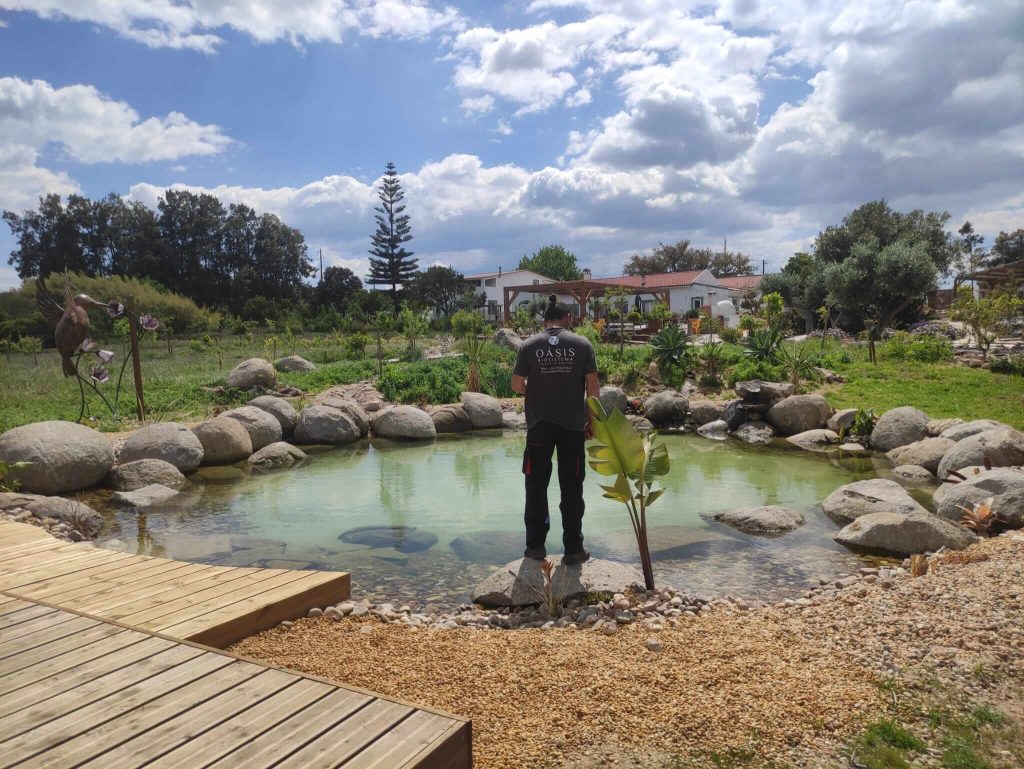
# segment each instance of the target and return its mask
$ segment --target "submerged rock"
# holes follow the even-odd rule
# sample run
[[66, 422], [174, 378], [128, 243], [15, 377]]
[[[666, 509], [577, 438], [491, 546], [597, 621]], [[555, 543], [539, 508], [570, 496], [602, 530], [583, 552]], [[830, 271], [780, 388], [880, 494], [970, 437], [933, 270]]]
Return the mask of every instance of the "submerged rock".
[[134, 491], [153, 484], [159, 484], [172, 489], [181, 489], [186, 483], [185, 477], [176, 467], [165, 461], [157, 459], [143, 459], [120, 465], [112, 470], [108, 475], [105, 482], [108, 487], [120, 491]]
[[805, 522], [803, 514], [790, 508], [779, 505], [751, 507], [719, 512], [709, 515], [714, 520], [718, 520], [742, 531], [755, 534], [766, 534], [781, 533], [793, 530]]
[[249, 457], [248, 461], [251, 465], [265, 469], [290, 466], [307, 458], [306, 454], [298, 448], [286, 442], [278, 441], [264, 447]]
[[162, 504], [178, 496], [179, 491], [160, 484], [155, 483], [136, 490], [115, 492], [112, 496], [113, 502], [134, 507], [147, 507]]
[[424, 551], [436, 544], [438, 540], [437, 536], [427, 531], [414, 526], [378, 526], [360, 527], [349, 530], [339, 535], [338, 539], [349, 544], [355, 544], [375, 548], [391, 548], [405, 553]]
[[[636, 569], [625, 564], [593, 558], [580, 565], [565, 566], [560, 557], [550, 557], [556, 566], [551, 580], [556, 600], [563, 601], [596, 593], [608, 594], [621, 593], [634, 584], [643, 585], [643, 577]], [[507, 564], [482, 581], [472, 592], [472, 601], [485, 607], [521, 606], [542, 603], [544, 592], [544, 579], [539, 561], [528, 559], [520, 559]]]
[[931, 552], [943, 547], [954, 550], [964, 549], [978, 539], [967, 530], [928, 512], [917, 512], [905, 515], [897, 513], [878, 512], [861, 516], [849, 524], [833, 537], [836, 541], [852, 549], [863, 552], [901, 556]]
[[521, 531], [517, 532], [497, 530], [471, 532], [455, 538], [449, 543], [450, 549], [461, 559], [468, 562], [487, 564], [498, 564], [506, 562], [508, 558], [522, 552], [525, 546], [525, 534]]

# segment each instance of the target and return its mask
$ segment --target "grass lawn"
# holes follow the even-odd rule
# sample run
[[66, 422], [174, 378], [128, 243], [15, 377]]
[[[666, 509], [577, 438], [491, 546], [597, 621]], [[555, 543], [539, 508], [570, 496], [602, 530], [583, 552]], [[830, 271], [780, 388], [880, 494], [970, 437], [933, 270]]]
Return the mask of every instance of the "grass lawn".
[[835, 367], [847, 380], [844, 384], [826, 386], [825, 393], [827, 400], [836, 408], [856, 407], [873, 409], [877, 414], [898, 406], [915, 406], [934, 418], [960, 417], [966, 420], [985, 418], [997, 420], [1024, 430], [1024, 377], [992, 373], [984, 369], [974, 369], [943, 363], [925, 363], [907, 360], [887, 361], [881, 358], [876, 365], [861, 360]]

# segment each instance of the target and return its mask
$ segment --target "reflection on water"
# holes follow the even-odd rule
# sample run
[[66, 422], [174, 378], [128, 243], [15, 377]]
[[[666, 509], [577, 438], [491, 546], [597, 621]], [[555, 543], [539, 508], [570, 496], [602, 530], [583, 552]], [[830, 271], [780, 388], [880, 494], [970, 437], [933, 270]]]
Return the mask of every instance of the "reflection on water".
[[[357, 590], [384, 598], [425, 602], [464, 601], [473, 585], [497, 566], [520, 557], [523, 547], [521, 459], [524, 435], [461, 436], [415, 445], [376, 441], [314, 455], [301, 467], [267, 472], [222, 468], [204, 469], [192, 477], [192, 487], [170, 505], [139, 514], [95, 501], [107, 514], [106, 539], [119, 539], [123, 548], [132, 552], [229, 565], [351, 570]], [[778, 447], [751, 446], [734, 441], [712, 442], [689, 434], [665, 436], [673, 469], [663, 480], [667, 492], [650, 511], [650, 540], [657, 578], [686, 591], [708, 596], [730, 594], [763, 600], [795, 593], [814, 578], [846, 574], [862, 565], [862, 559], [835, 544], [831, 538], [837, 527], [818, 509], [818, 503], [839, 485], [877, 474], [876, 460], [821, 455]], [[586, 480], [587, 508], [583, 526], [588, 546], [595, 556], [637, 562], [636, 549], [629, 521], [621, 505], [602, 497], [593, 472]], [[807, 524], [788, 535], [773, 538], [753, 537], [701, 517], [702, 513], [760, 504], [783, 504], [805, 512]], [[557, 480], [551, 485], [552, 524], [548, 551], [560, 552]], [[366, 527], [383, 527], [402, 534], [400, 546], [397, 539], [350, 532]]]

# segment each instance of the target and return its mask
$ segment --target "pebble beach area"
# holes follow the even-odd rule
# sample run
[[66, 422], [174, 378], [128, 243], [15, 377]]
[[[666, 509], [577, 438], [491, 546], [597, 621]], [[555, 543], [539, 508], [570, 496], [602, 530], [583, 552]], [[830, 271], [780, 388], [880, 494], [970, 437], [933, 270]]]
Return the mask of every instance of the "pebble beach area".
[[1009, 687], [1024, 685], [1019, 662], [1024, 646], [1024, 534], [1014, 533], [975, 544], [965, 551], [934, 556], [928, 575], [903, 576], [890, 583], [860, 581], [806, 606], [774, 606], [743, 611], [724, 605], [654, 634], [640, 622], [611, 635], [590, 630], [546, 629], [420, 628], [384, 622], [378, 617], [306, 618], [246, 639], [232, 648], [233, 652], [473, 718], [474, 766], [484, 769], [523, 767], [690, 767], [716, 756], [753, 756], [751, 766], [850, 767], [843, 748], [871, 721], [885, 716], [890, 703], [885, 683], [914, 672], [983, 697], [978, 670], [990, 671]]

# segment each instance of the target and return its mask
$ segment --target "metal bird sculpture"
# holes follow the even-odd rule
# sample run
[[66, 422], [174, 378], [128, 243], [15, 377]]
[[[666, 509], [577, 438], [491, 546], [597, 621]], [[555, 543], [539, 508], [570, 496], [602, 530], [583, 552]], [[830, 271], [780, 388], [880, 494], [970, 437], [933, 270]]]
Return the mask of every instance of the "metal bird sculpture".
[[49, 292], [40, 279], [36, 279], [36, 293], [37, 305], [44, 315], [56, 324], [54, 333], [55, 345], [62, 359], [62, 370], [66, 377], [75, 376], [77, 371], [74, 356], [79, 352], [83, 342], [88, 338], [89, 323], [88, 306], [110, 308], [107, 304], [93, 299], [85, 294], [73, 295], [67, 273], [64, 278], [64, 297], [63, 306], [59, 297]]

